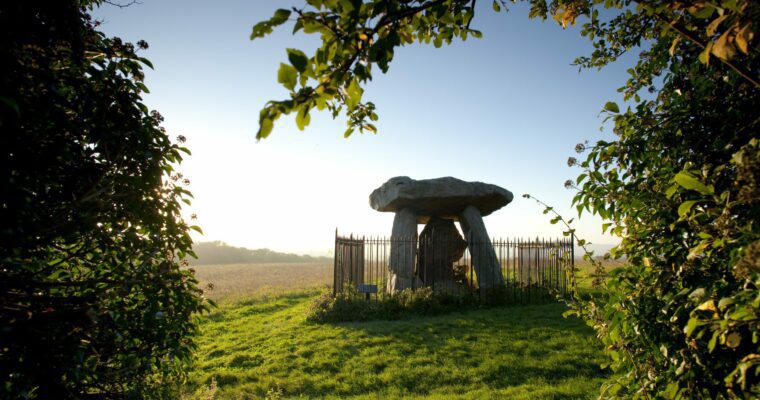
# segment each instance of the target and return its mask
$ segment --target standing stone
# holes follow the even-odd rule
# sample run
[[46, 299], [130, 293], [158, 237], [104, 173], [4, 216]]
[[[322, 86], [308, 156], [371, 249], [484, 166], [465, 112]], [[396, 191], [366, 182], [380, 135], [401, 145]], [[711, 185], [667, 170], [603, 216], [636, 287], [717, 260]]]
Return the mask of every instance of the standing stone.
[[[371, 193], [369, 200], [372, 208], [379, 211], [396, 213], [391, 239], [391, 259], [388, 266], [391, 277], [387, 286], [388, 292], [394, 292], [423, 284], [420, 277], [431, 283], [439, 277], [446, 281], [455, 282], [455, 278], [449, 278], [450, 263], [435, 266], [433, 275], [428, 276], [424, 268], [430, 262], [425, 252], [430, 251], [435, 254], [435, 250], [424, 249], [424, 240], [420, 244], [421, 263], [416, 263], [417, 250], [416, 236], [417, 223], [425, 224], [431, 219], [438, 218], [449, 220], [448, 224], [454, 225], [451, 221], [459, 221], [468, 241], [475, 270], [478, 275], [478, 286], [482, 288], [496, 287], [504, 283], [496, 255], [481, 218], [488, 215], [513, 201], [513, 195], [510, 191], [495, 185], [478, 182], [467, 182], [451, 177], [446, 177], [423, 180], [416, 180], [403, 176], [390, 179]], [[418, 267], [419, 276], [415, 276], [414, 265]]]
[[498, 259], [487, 232], [480, 213], [476, 207], [468, 205], [460, 215], [460, 224], [467, 240], [472, 260], [473, 267], [477, 275], [478, 288], [492, 288], [504, 285], [504, 283]]
[[395, 214], [392, 230], [389, 266], [390, 278], [388, 285], [388, 291], [391, 293], [413, 287], [413, 275], [415, 262], [417, 238], [417, 216], [416, 212], [409, 208], [404, 208]]
[[420, 235], [419, 242], [419, 252], [417, 266], [417, 275], [423, 284], [435, 288], [456, 289], [453, 263], [463, 256], [466, 244], [457, 230], [452, 220], [435, 217], [431, 217]]

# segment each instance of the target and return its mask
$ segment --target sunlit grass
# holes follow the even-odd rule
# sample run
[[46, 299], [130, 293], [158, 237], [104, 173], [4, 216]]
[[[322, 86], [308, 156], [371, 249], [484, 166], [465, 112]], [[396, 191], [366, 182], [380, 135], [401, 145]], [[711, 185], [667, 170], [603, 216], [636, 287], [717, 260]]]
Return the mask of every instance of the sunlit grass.
[[[595, 398], [606, 373], [598, 367], [605, 360], [590, 328], [579, 320], [561, 318], [565, 307], [560, 304], [506, 307], [459, 312], [431, 317], [415, 317], [394, 321], [330, 324], [313, 324], [305, 321], [309, 304], [332, 280], [332, 266], [327, 264], [241, 264], [234, 265], [194, 267], [201, 282], [215, 284], [209, 296], [220, 301], [220, 306], [203, 319], [196, 358], [187, 392], [208, 388], [213, 379], [218, 387], [215, 399], [256, 399], [281, 393], [284, 398], [423, 398], [470, 399], [479, 398], [555, 399]], [[590, 286], [590, 267], [580, 265], [581, 287]]]
[[242, 399], [266, 397], [267, 393], [281, 392], [283, 397], [328, 398], [424, 398], [468, 399], [485, 398], [552, 399], [594, 398], [605, 375], [598, 365], [605, 360], [590, 328], [577, 319], [564, 319], [561, 315], [565, 308], [562, 304], [504, 307], [390, 321], [375, 321], [359, 323], [321, 324], [306, 323], [305, 317], [310, 301], [319, 294], [313, 290], [292, 292], [245, 301], [232, 302], [226, 301], [203, 321], [189, 391], [208, 385], [214, 380], [218, 384], [217, 399]]

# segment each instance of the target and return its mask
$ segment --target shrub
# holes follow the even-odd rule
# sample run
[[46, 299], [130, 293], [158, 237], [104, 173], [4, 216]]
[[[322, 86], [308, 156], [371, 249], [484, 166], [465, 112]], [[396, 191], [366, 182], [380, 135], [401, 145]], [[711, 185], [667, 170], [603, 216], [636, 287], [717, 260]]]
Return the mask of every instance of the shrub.
[[181, 268], [180, 260], [191, 252], [190, 228], [180, 215], [180, 204], [190, 200], [182, 178], [172, 170], [188, 151], [171, 141], [161, 126], [162, 117], [142, 104], [141, 95], [144, 90], [142, 66], [151, 64], [137, 55], [134, 46], [98, 32], [88, 14], [89, 1], [11, 2], [0, 5], [0, 50], [3, 66], [0, 82], [0, 226], [0, 364], [1, 398], [153, 398], [172, 397], [173, 384], [183, 376], [183, 367], [190, 357], [196, 324], [193, 316], [207, 308], [192, 272]]
[[351, 291], [334, 297], [331, 293], [323, 293], [311, 303], [307, 313], [307, 320], [313, 322], [331, 322], [379, 320], [391, 320], [414, 316], [435, 315], [450, 312], [515, 304], [512, 291], [508, 287], [496, 288], [480, 294], [456, 294], [434, 291], [428, 287], [415, 290], [405, 289], [396, 293], [375, 299], [367, 300], [359, 294]]

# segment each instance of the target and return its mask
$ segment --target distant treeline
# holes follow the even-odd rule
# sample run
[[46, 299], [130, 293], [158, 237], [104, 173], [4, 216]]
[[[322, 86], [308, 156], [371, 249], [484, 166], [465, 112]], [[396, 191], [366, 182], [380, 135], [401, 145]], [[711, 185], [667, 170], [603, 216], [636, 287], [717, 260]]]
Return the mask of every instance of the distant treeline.
[[268, 263], [285, 262], [289, 263], [306, 262], [330, 262], [333, 260], [328, 257], [317, 257], [287, 253], [276, 252], [269, 249], [250, 249], [242, 247], [234, 247], [220, 241], [215, 241], [211, 242], [203, 242], [194, 244], [193, 249], [198, 256], [197, 260], [189, 259], [190, 263], [194, 265], [225, 264], [248, 263]]

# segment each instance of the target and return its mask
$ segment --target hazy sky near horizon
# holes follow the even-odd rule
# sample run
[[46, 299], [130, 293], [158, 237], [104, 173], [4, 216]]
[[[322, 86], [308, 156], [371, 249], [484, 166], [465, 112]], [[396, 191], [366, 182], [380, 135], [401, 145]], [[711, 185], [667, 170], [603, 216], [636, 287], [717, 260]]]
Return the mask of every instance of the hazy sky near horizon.
[[[310, 53], [317, 45], [316, 35], [291, 34], [292, 21], [264, 40], [249, 41], [252, 25], [271, 16], [275, 9], [305, 4], [301, 1], [258, 1], [143, 0], [126, 8], [105, 5], [93, 12], [103, 32], [134, 42], [144, 38], [151, 46], [141, 54], [151, 60], [156, 70], [147, 71], [146, 83], [151, 91], [144, 100], [163, 115], [170, 136], [184, 135], [192, 153], [179, 168], [190, 180], [195, 200], [185, 214], [196, 213], [204, 234], [195, 240], [222, 240], [232, 245], [320, 255], [331, 254], [334, 232], [388, 236], [394, 215], [371, 210], [367, 199], [371, 191], [393, 176], [403, 175], [418, 179], [447, 176], [496, 184], [514, 192], [514, 202], [484, 219], [490, 235], [497, 237], [561, 237], [561, 228], [551, 224], [538, 205], [520, 196], [527, 192], [553, 205], [567, 217], [578, 216], [570, 204], [574, 193], [562, 185], [580, 173], [566, 164], [578, 142], [613, 138], [609, 129], [601, 131], [604, 103], [621, 99], [616, 90], [626, 81], [630, 58], [605, 69], [580, 71], [571, 64], [575, 57], [591, 53], [591, 46], [575, 26], [564, 31], [552, 21], [528, 20], [526, 6], [512, 5], [508, 14], [492, 12], [490, 2], [480, 2], [472, 28], [481, 30], [485, 36], [436, 49], [431, 45], [413, 45], [399, 49], [387, 75], [376, 69], [374, 80], [366, 88], [364, 98], [377, 104], [379, 134], [356, 134], [344, 140], [345, 118], [334, 119], [326, 112], [313, 112], [311, 125], [299, 132], [291, 115], [278, 120], [270, 137], [257, 143], [258, 113], [268, 99], [285, 99], [288, 91], [275, 81], [279, 64], [286, 61], [286, 48], [295, 47]], [[585, 215], [575, 224], [580, 236], [598, 244], [615, 243], [615, 239], [601, 233], [601, 220]]]

